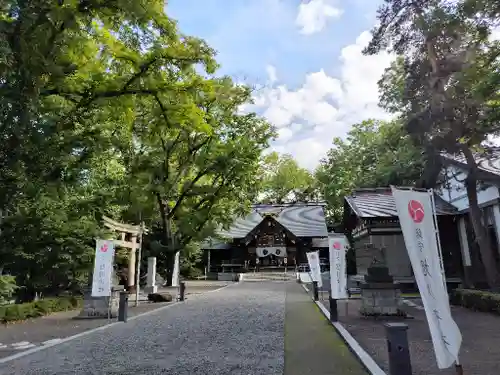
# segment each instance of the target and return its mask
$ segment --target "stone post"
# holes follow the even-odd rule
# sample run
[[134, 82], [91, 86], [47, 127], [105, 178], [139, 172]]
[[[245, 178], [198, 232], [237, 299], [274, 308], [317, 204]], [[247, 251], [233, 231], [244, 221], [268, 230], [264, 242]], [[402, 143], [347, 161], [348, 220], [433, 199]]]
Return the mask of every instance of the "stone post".
[[337, 322], [338, 320], [338, 310], [337, 299], [335, 299], [330, 296], [329, 298], [330, 316], [330, 321], [333, 322]]
[[148, 259], [147, 278], [147, 282], [146, 293], [150, 294], [155, 293], [157, 292], [156, 277], [156, 257], [149, 257]]
[[128, 314], [128, 293], [126, 292], [120, 292], [119, 299], [118, 317], [118, 321], [123, 322], [127, 322]]
[[129, 293], [135, 293], [135, 277], [136, 259], [137, 237], [137, 235], [132, 235], [132, 247], [130, 250], [129, 260], [128, 265], [128, 289]]
[[180, 253], [178, 250], [175, 255], [173, 272], [172, 277], [172, 286], [177, 287], [179, 286], [179, 282], [180, 264]]
[[407, 333], [408, 325], [401, 323], [385, 323], [389, 363], [389, 375], [412, 375], [412, 370]]

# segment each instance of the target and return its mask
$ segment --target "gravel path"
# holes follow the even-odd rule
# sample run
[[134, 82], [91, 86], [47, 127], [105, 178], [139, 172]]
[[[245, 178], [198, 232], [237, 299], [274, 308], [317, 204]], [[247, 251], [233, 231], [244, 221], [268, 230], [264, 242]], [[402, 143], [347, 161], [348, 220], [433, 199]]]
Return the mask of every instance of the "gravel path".
[[[115, 319], [72, 319], [80, 314], [80, 310], [72, 310], [74, 311], [59, 312], [47, 316], [34, 319], [9, 325], [0, 325], [0, 358], [6, 357], [36, 346], [42, 346], [49, 342], [62, 339], [95, 328], [103, 326], [116, 321]], [[214, 282], [193, 282], [189, 281], [186, 290], [188, 300], [192, 295], [196, 295], [217, 289], [226, 285], [228, 283]], [[134, 306], [134, 296], [131, 296], [129, 300], [130, 308], [128, 312], [129, 317], [137, 315], [163, 307], [170, 303], [141, 303], [138, 307]], [[176, 295], [178, 294], [177, 288], [162, 288], [162, 291], [169, 291]]]
[[0, 366], [0, 375], [67, 375], [105, 374], [136, 375], [146, 374], [199, 375], [209, 374], [226, 375], [282, 375], [284, 367], [284, 349], [285, 283], [269, 282], [265, 283], [240, 283], [211, 293], [194, 296], [182, 304], [178, 304], [123, 324], [118, 325], [18, 359]]

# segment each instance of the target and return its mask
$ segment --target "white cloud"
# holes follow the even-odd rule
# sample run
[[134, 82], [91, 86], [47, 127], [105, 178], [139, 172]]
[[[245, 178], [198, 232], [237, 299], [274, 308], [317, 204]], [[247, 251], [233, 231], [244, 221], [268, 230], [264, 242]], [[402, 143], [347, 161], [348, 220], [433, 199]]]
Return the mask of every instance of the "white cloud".
[[272, 84], [276, 82], [278, 80], [277, 76], [277, 72], [275, 67], [271, 65], [269, 65], [266, 67], [266, 71], [268, 75], [270, 83]]
[[298, 13], [296, 19], [296, 25], [299, 27], [302, 34], [309, 35], [322, 31], [326, 26], [329, 19], [338, 18], [342, 15], [342, 10], [332, 5], [330, 0], [312, 0], [307, 3], [301, 3], [299, 6]]
[[292, 138], [293, 134], [293, 130], [289, 128], [282, 128], [278, 129], [278, 136], [281, 142], [282, 141], [287, 141]]
[[[279, 138], [272, 150], [293, 154], [304, 167], [313, 169], [330, 148], [333, 137], [344, 137], [353, 124], [369, 118], [385, 119], [390, 117], [378, 105], [379, 95], [377, 82], [385, 69], [394, 58], [385, 52], [372, 56], [364, 56], [361, 51], [371, 38], [369, 32], [364, 32], [359, 35], [354, 44], [343, 47], [340, 56], [340, 73], [338, 77], [329, 76], [324, 69], [308, 74], [302, 86], [295, 90], [291, 90], [285, 85], [271, 86], [257, 91], [255, 95], [255, 103], [250, 109], [260, 112], [273, 124], [278, 128]], [[269, 70], [275, 72], [274, 68]]]

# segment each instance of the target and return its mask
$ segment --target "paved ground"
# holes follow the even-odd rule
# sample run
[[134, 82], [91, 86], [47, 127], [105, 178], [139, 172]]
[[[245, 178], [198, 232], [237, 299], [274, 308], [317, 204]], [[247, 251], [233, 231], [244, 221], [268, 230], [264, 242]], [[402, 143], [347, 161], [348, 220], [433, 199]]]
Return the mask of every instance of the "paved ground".
[[[0, 326], [0, 358], [6, 357], [19, 352], [38, 346], [42, 346], [61, 339], [70, 336], [98, 327], [103, 326], [116, 321], [116, 319], [109, 320], [105, 319], [72, 319], [80, 313], [79, 309], [74, 311], [62, 312], [39, 318], [6, 326]], [[187, 298], [191, 295], [195, 295], [220, 288], [221, 287], [227, 285], [227, 283], [196, 282], [192, 283], [190, 281], [186, 288]], [[168, 303], [144, 303], [134, 308], [133, 296], [129, 302], [131, 307], [129, 310], [130, 317], [168, 305]]]
[[228, 287], [212, 293], [204, 294], [140, 318], [61, 344], [16, 360], [0, 367], [0, 375], [15, 374], [24, 375], [109, 374], [133, 375], [150, 374], [201, 375], [208, 374], [283, 375], [283, 364], [285, 288], [283, 283], [262, 283], [256, 288], [255, 282]]
[[[463, 339], [460, 355], [460, 360], [463, 366], [464, 375], [499, 375], [498, 367], [500, 362], [500, 317], [485, 313], [476, 312], [452, 305], [451, 310], [454, 318], [461, 330]], [[384, 323], [392, 320], [386, 318], [382, 319], [364, 318], [360, 317], [359, 311], [361, 300], [350, 300], [347, 305], [344, 301], [339, 303], [339, 320], [351, 334], [379, 365], [383, 369], [388, 373], [388, 362]], [[414, 375], [455, 375], [454, 367], [441, 371], [437, 367], [429, 330], [421, 301], [418, 299], [406, 300], [405, 310], [415, 319], [397, 320], [408, 324], [409, 328], [408, 333], [413, 372]], [[324, 300], [324, 305], [328, 308], [328, 302]]]
[[367, 373], [329, 323], [324, 316], [299, 284], [292, 282], [287, 285], [286, 313], [285, 326], [285, 370], [284, 375], [363, 375]]
[[118, 324], [73, 340], [39, 351], [0, 365], [0, 375], [67, 375], [71, 374], [92, 375], [102, 374], [139, 375], [169, 374], [176, 375], [335, 375], [366, 375], [364, 371], [301, 287], [293, 282], [274, 282], [242, 282], [214, 292], [195, 296], [183, 303], [175, 304], [123, 324]]

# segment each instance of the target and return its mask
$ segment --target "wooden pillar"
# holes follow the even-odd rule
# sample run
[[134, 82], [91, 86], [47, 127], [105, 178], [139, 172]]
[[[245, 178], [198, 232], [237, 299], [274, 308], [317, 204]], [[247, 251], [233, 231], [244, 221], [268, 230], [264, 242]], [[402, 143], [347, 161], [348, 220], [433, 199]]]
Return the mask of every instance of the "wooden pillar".
[[136, 292], [135, 291], [135, 277], [136, 259], [137, 239], [137, 235], [132, 235], [132, 246], [130, 250], [128, 266], [128, 289], [130, 293]]
[[494, 225], [497, 241], [497, 246], [499, 254], [500, 256], [500, 208], [498, 203], [492, 206], [492, 213]]
[[468, 239], [466, 228], [466, 219], [462, 216], [458, 221], [459, 240], [460, 240], [462, 259], [463, 267], [464, 281], [465, 287], [469, 287], [472, 285], [471, 274], [472, 267], [471, 257]]

